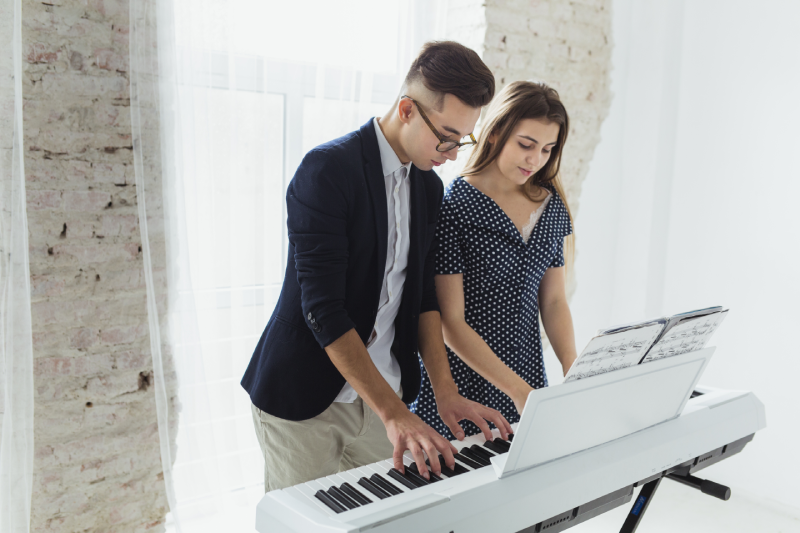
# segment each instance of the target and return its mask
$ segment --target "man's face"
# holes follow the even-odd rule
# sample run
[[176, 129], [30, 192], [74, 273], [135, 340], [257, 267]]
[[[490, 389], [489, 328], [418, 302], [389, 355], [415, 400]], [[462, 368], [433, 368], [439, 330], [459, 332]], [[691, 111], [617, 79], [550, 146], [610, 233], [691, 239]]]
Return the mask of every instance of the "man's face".
[[[405, 126], [401, 135], [401, 140], [404, 150], [415, 166], [424, 171], [430, 170], [434, 167], [442, 164], [448, 160], [455, 160], [457, 156], [457, 148], [444, 152], [438, 152], [436, 148], [440, 141], [423, 119], [414, 103], [407, 99], [402, 99], [399, 104]], [[446, 94], [440, 111], [417, 100], [422, 107], [425, 114], [438, 132], [446, 140], [461, 141], [473, 131], [480, 114], [480, 108], [474, 108], [467, 105], [451, 94]]]

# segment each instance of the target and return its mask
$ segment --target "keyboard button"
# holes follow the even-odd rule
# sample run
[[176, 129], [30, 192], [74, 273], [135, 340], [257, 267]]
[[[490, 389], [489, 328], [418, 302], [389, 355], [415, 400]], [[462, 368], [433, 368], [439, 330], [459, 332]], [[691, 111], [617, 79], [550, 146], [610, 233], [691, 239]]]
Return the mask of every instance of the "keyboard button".
[[387, 473], [387, 475], [396, 481], [400, 483], [409, 489], [413, 490], [424, 485], [418, 484], [405, 476], [396, 469], [392, 467]]
[[331, 509], [338, 514], [347, 510], [347, 509], [338, 502], [331, 497], [326, 491], [318, 490], [315, 494], [316, 498], [321, 501]]
[[352, 499], [361, 505], [367, 505], [373, 502], [349, 483], [345, 481], [339, 489]]
[[473, 469], [479, 469], [484, 465], [461, 453], [457, 453], [453, 455], [456, 459], [465, 465]]
[[508, 440], [509, 442], [513, 442], [514, 435], [513, 433], [508, 435]]
[[372, 481], [366, 477], [362, 477], [362, 478], [358, 480], [358, 484], [374, 495], [380, 499], [384, 499], [388, 498], [393, 495], [380, 487]]

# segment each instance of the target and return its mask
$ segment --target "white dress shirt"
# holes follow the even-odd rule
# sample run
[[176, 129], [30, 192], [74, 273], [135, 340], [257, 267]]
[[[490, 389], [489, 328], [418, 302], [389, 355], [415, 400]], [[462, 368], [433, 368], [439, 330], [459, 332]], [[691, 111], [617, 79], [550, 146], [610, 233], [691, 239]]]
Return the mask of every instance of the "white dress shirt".
[[[366, 347], [374, 364], [393, 390], [399, 393], [401, 381], [400, 368], [391, 350], [395, 334], [395, 320], [400, 306], [407, 268], [409, 248], [409, 202], [410, 192], [409, 175], [411, 163], [402, 164], [383, 134], [377, 116], [373, 121], [378, 141], [387, 199], [388, 233], [386, 263], [375, 325]], [[334, 402], [351, 403], [357, 398], [357, 394], [350, 384], [346, 383]]]

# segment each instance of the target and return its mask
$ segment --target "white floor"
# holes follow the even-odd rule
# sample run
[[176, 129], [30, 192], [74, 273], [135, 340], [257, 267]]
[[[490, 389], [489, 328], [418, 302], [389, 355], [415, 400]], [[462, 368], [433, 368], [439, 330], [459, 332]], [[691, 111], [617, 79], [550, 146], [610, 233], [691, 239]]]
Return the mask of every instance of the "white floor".
[[[771, 533], [800, 533], [800, 509], [794, 509], [776, 502], [767, 501], [733, 488], [731, 499], [726, 503], [669, 480], [663, 480], [636, 533]], [[261, 496], [260, 491], [250, 490], [229, 502], [224, 513], [211, 514], [191, 520], [183, 520], [182, 533], [219, 533], [220, 531], [254, 533], [255, 506]], [[630, 508], [629, 504], [567, 530], [571, 533], [614, 533], [618, 532]], [[168, 533], [176, 533], [172, 524], [167, 528]]]
[[[722, 501], [665, 478], [660, 485], [638, 528], [636, 533], [716, 533], [800, 533], [800, 509], [793, 509], [776, 502], [765, 501], [734, 488], [730, 500]], [[618, 532], [637, 496], [637, 491], [630, 503], [568, 530], [572, 533], [607, 533]]]

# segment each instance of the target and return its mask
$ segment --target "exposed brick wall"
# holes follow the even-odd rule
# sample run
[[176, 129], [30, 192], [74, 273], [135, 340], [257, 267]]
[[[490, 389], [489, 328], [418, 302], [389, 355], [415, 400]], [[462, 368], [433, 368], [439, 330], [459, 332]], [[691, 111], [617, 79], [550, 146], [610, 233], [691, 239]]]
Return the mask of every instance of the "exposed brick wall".
[[[570, 115], [570, 129], [568, 141], [562, 157], [561, 177], [573, 217], [577, 214], [582, 185], [600, 137], [600, 129], [611, 105], [610, 79], [612, 42], [611, 0], [451, 0], [448, 6], [447, 37], [455, 39], [476, 50], [495, 74], [498, 90], [512, 81], [521, 80], [542, 81], [557, 89]], [[574, 268], [568, 280], [568, 295], [573, 295], [575, 288]], [[579, 251], [580, 228], [576, 228], [576, 259]]]
[[611, 101], [610, 80], [612, 41], [611, 12], [613, 0], [486, 0], [485, 5], [485, 38], [483, 59], [494, 73], [500, 87], [514, 80], [534, 80], [546, 82], [558, 91], [569, 112], [571, 122], [568, 142], [563, 155], [562, 178], [573, 214], [577, 212], [582, 183], [588, 172], [590, 162], [600, 138], [600, 128], [609, 111]]
[[153, 391], [142, 255], [132, 159], [129, 99], [129, 7], [126, 0], [23, 0], [23, 91], [35, 375], [35, 468], [32, 523], [33, 531], [94, 532], [160, 531], [166, 511]]

